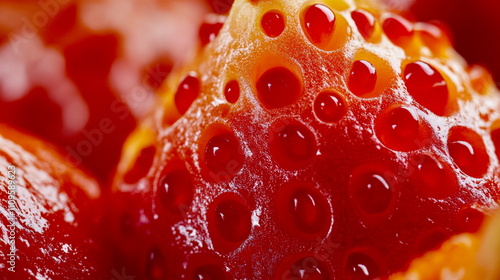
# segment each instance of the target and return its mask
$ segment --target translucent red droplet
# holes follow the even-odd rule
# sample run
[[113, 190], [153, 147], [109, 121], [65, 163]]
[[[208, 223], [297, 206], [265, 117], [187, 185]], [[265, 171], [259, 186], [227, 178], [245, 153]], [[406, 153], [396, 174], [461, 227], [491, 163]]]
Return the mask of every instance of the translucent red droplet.
[[242, 167], [244, 160], [244, 156], [240, 146], [239, 142], [233, 134], [228, 132], [212, 137], [207, 144], [205, 154], [205, 159], [207, 166], [214, 174], [217, 178], [224, 179], [228, 179], [234, 176]]
[[236, 80], [232, 80], [226, 84], [224, 92], [226, 100], [231, 103], [236, 103], [239, 98], [240, 94], [240, 88], [238, 83]]
[[198, 78], [191, 74], [190, 74], [181, 82], [175, 94], [175, 104], [180, 114], [184, 114], [189, 108], [193, 102], [198, 96], [200, 92], [200, 83]]
[[332, 279], [332, 275], [324, 262], [312, 256], [301, 258], [294, 263], [288, 270], [283, 273], [283, 279], [297, 279], [303, 280], [307, 279], [312, 280], [327, 280]]
[[186, 169], [179, 169], [177, 170], [173, 170], [167, 173], [160, 179], [158, 189], [158, 193], [160, 201], [165, 208], [175, 214], [182, 213], [191, 203], [193, 195], [193, 183], [191, 175]]
[[432, 66], [422, 61], [416, 61], [407, 65], [404, 70], [404, 78], [408, 92], [416, 101], [437, 115], [444, 115], [446, 112], [446, 104], [447, 106], [449, 96], [447, 84], [442, 75]]
[[413, 175], [414, 184], [420, 193], [426, 196], [440, 199], [441, 198], [445, 198], [450, 196], [457, 192], [458, 188], [457, 180], [455, 174], [451, 168], [447, 165], [426, 154], [412, 156], [409, 163], [410, 167], [409, 173]]
[[258, 95], [264, 106], [270, 109], [280, 108], [294, 103], [299, 97], [301, 89], [301, 84], [297, 77], [289, 69], [282, 67], [277, 67], [268, 70], [260, 77], [256, 84]]
[[224, 24], [220, 22], [212, 23], [205, 22], [201, 24], [199, 31], [199, 38], [202, 45], [203, 46], [207, 45], [209, 43], [215, 39], [219, 33], [223, 25]]
[[379, 138], [384, 145], [392, 149], [400, 151], [409, 151], [417, 149], [424, 145], [424, 139], [421, 138], [424, 133], [420, 123], [420, 119], [414, 108], [403, 106], [401, 107], [397, 107], [388, 112], [387, 115], [380, 120], [376, 129]]
[[399, 15], [391, 14], [384, 21], [382, 25], [383, 30], [389, 39], [394, 43], [398, 45], [406, 42], [412, 36], [413, 32], [413, 28], [412, 24], [407, 20]]
[[247, 207], [238, 201], [233, 199], [229, 199], [221, 202], [216, 208], [215, 215], [216, 227], [220, 235], [227, 241], [232, 242], [236, 242], [240, 243], [247, 239], [250, 233], [251, 227], [251, 214]]
[[147, 257], [146, 266], [146, 273], [148, 277], [148, 279], [155, 280], [160, 280], [165, 279], [166, 276], [165, 265], [163, 256], [161, 252], [158, 248], [153, 248], [155, 249], [151, 250]]
[[226, 273], [223, 269], [223, 268], [217, 265], [205, 265], [196, 269], [195, 273], [194, 274], [193, 280], [224, 280], [229, 279], [226, 274]]
[[285, 21], [283, 16], [280, 12], [276, 11], [270, 11], [265, 13], [261, 20], [261, 25], [264, 32], [267, 36], [272, 37], [272, 38], [277, 37], [284, 31], [285, 27]]
[[370, 13], [366, 11], [361, 9], [357, 9], [351, 13], [351, 16], [355, 23], [361, 35], [366, 39], [370, 38], [373, 34], [375, 26], [375, 20], [374, 16]]
[[462, 171], [473, 177], [482, 177], [487, 171], [489, 164], [489, 158], [481, 136], [471, 130], [463, 128], [455, 128], [450, 131], [448, 142], [448, 148], [450, 155]]
[[393, 188], [381, 174], [368, 172], [369, 173], [353, 174], [351, 185], [351, 194], [352, 198], [358, 207], [364, 212], [368, 214], [378, 214], [387, 210], [392, 202], [394, 193]]
[[292, 166], [306, 162], [314, 156], [316, 152], [316, 142], [313, 134], [308, 128], [301, 124], [294, 123], [277, 128], [277, 130], [272, 143], [272, 153], [277, 161], [286, 166]]
[[379, 266], [372, 258], [365, 254], [360, 252], [356, 252], [350, 254], [347, 259], [346, 267], [347, 279], [350, 280], [371, 280], [377, 278], [380, 274], [380, 270]]
[[342, 96], [337, 93], [333, 92], [321, 92], [316, 98], [314, 104], [314, 111], [316, 115], [320, 120], [324, 122], [331, 123], [339, 121], [344, 115], [346, 111], [346, 107], [345, 102]]
[[350, 75], [348, 85], [351, 92], [358, 96], [362, 97], [370, 93], [374, 90], [376, 84], [377, 78], [376, 68], [369, 62], [364, 60], [359, 60], [354, 62]]
[[472, 233], [477, 232], [480, 228], [484, 220], [485, 216], [485, 214], [479, 210], [474, 208], [468, 207], [466, 207], [459, 212], [458, 219], [458, 223], [460, 227], [460, 229], [464, 232], [470, 232]]
[[332, 10], [328, 7], [322, 4], [314, 4], [306, 9], [303, 15], [303, 25], [305, 28], [306, 34], [308, 38], [313, 44], [318, 45], [323, 45], [329, 42], [332, 36], [335, 25], [335, 15]]
[[153, 163], [154, 157], [157, 149], [153, 146], [149, 146], [141, 150], [135, 162], [133, 167], [125, 174], [123, 181], [128, 184], [132, 184], [137, 183], [140, 179], [145, 177], [148, 173]]
[[289, 207], [290, 214], [294, 221], [296, 227], [301, 231], [308, 234], [312, 234], [317, 233], [323, 229], [329, 217], [327, 216], [329, 212], [324, 201], [324, 198], [318, 197], [316, 193], [311, 192], [306, 189], [298, 189], [291, 196]]

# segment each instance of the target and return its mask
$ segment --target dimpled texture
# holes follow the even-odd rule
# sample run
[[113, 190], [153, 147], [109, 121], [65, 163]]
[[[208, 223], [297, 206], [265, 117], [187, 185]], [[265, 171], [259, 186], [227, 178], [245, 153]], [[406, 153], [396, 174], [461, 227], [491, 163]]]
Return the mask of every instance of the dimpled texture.
[[[114, 183], [115, 242], [128, 267], [133, 267], [139, 280], [151, 275], [151, 253], [155, 252], [155, 274], [171, 279], [371, 279], [405, 269], [412, 259], [433, 248], [453, 234], [476, 231], [484, 215], [498, 206], [499, 193], [495, 147], [499, 147], [498, 127], [500, 98], [486, 71], [475, 71], [457, 55], [441, 31], [431, 24], [413, 23], [365, 1], [354, 4], [340, 1], [258, 1], [236, 0], [216, 39], [202, 49], [196, 60], [164, 85], [163, 101], [152, 117], [137, 130], [129, 140]], [[136, 183], [125, 182], [123, 177], [140, 159], [141, 151], [150, 146], [156, 147], [155, 159], [146, 166], [147, 174]], [[176, 190], [180, 198], [165, 198], [165, 175], [173, 170], [183, 170], [186, 191]], [[285, 28], [273, 38], [262, 27], [262, 19], [270, 11], [281, 14]], [[195, 100], [176, 94], [186, 75], [198, 76], [199, 88]], [[331, 12], [332, 16], [312, 20], [311, 14]], [[436, 103], [425, 92], [437, 93]], [[237, 98], [230, 97], [234, 88], [238, 89]], [[357, 81], [370, 82], [360, 86]]]

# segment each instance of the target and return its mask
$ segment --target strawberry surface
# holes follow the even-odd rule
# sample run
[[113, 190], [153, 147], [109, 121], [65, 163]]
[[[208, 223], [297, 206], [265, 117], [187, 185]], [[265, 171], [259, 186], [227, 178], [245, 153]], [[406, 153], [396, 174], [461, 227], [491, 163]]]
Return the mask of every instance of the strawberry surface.
[[398, 15], [384, 11], [370, 1], [258, 1], [236, 0], [219, 32], [201, 38], [199, 55], [193, 63], [170, 78], [163, 88], [163, 102], [151, 117], [128, 140], [115, 182], [110, 230], [123, 262], [134, 269], [139, 279], [375, 279], [405, 269], [413, 258], [437, 246], [454, 233], [477, 231], [485, 215], [495, 208], [500, 197], [497, 150], [499, 144], [498, 127], [500, 99], [488, 73], [481, 67], [468, 65], [455, 53], [442, 29], [428, 23], [413, 23]]
[[18, 132], [2, 124], [0, 130], [0, 202], [0, 227], [2, 234], [0, 241], [0, 279], [109, 279], [112, 275], [110, 267], [108, 246], [104, 246], [99, 225], [103, 217], [102, 207], [99, 206], [100, 189], [96, 181], [70, 164], [49, 145], [37, 139]]

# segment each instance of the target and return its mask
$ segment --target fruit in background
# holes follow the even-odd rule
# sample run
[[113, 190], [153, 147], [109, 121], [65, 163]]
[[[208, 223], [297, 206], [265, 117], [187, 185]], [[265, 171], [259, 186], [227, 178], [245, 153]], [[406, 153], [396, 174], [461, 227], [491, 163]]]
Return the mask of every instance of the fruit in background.
[[181, 65], [197, 47], [197, 27], [206, 12], [205, 7], [196, 1], [107, 1], [7, 1], [0, 4], [2, 16], [0, 20], [0, 59], [3, 65], [0, 69], [0, 120], [35, 134], [59, 146], [69, 160], [90, 170], [103, 182], [107, 182], [119, 158], [123, 141], [134, 127], [137, 121], [149, 112], [156, 99], [155, 91], [174, 66]]
[[0, 226], [2, 233], [0, 244], [1, 256], [0, 279], [109, 279], [112, 275], [109, 262], [109, 251], [102, 241], [102, 234], [100, 226], [104, 214], [99, 203], [100, 189], [97, 182], [85, 173], [68, 164], [62, 156], [55, 152], [51, 146], [35, 138], [18, 132], [1, 124], [0, 129], [0, 183], [1, 187], [0, 198], [1, 203]]
[[405, 269], [412, 259], [438, 246], [452, 234], [477, 231], [485, 215], [498, 206], [500, 195], [496, 150], [500, 148], [497, 135], [500, 98], [487, 72], [475, 66], [469, 66], [455, 53], [440, 28], [428, 23], [413, 23], [396, 14], [388, 13], [362, 0], [353, 5], [342, 1], [310, 3], [305, 1], [258, 1], [236, 0], [219, 34], [203, 48], [195, 62], [170, 77], [165, 87], [162, 106], [128, 139], [114, 185], [111, 231], [116, 247], [128, 267], [134, 267], [139, 279], [312, 279], [371, 279]]
[[442, 22], [448, 27], [453, 39], [453, 44], [458, 52], [470, 63], [483, 65], [492, 71], [496, 84], [499, 85], [500, 79], [500, 56], [497, 55], [500, 48], [500, 20], [497, 13], [500, 9], [500, 2], [491, 0], [465, 1], [458, 2], [451, 0], [443, 0], [439, 1], [425, 0], [381, 0], [390, 7], [401, 12], [408, 13], [419, 21], [432, 21], [436, 20]]

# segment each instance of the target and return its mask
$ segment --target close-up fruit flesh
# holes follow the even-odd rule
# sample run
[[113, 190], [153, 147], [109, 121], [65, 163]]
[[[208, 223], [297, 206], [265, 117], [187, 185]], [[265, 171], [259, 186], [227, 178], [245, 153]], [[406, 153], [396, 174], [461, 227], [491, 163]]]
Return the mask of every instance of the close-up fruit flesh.
[[[487, 73], [476, 76], [476, 67], [468, 65], [452, 48], [444, 32], [430, 23], [414, 23], [398, 15], [382, 11], [370, 2], [316, 1], [240, 1], [234, 3], [219, 33], [208, 43], [202, 40], [200, 53], [193, 63], [173, 75], [161, 89], [163, 101], [148, 120], [128, 140], [113, 188], [117, 204], [125, 197], [132, 207], [114, 206], [113, 236], [120, 236], [115, 244], [126, 265], [133, 266], [141, 279], [306, 279], [372, 279], [407, 269], [412, 259], [438, 247], [453, 234], [477, 231], [483, 218], [496, 209], [499, 198], [495, 131], [498, 118], [499, 95]], [[125, 178], [140, 169], [143, 178], [128, 183]], [[135, 231], [124, 233], [119, 226], [125, 223], [137, 224]], [[135, 162], [152, 149], [145, 166]]]
[[[500, 124], [500, 95], [494, 83], [499, 78], [495, 48], [500, 25], [494, 15], [496, 4], [486, 0], [457, 5], [449, 1], [393, 0], [120, 0], [20, 1], [6, 0], [0, 3], [0, 155], [1, 206], [0, 279], [257, 279], [394, 279], [499, 280]], [[12, 239], [17, 246], [12, 254]]]

